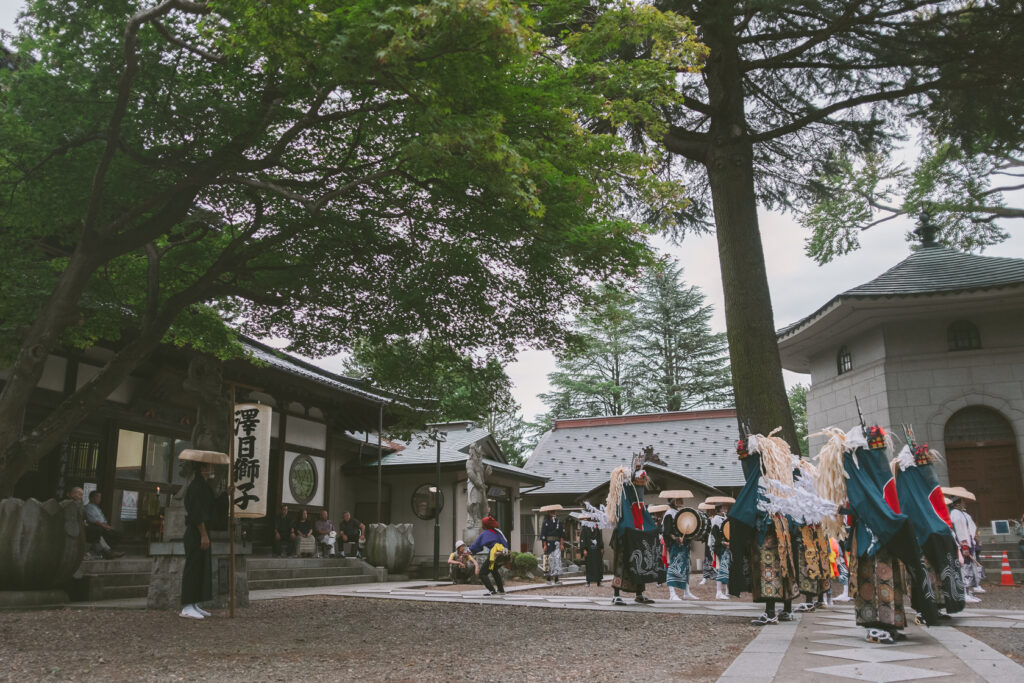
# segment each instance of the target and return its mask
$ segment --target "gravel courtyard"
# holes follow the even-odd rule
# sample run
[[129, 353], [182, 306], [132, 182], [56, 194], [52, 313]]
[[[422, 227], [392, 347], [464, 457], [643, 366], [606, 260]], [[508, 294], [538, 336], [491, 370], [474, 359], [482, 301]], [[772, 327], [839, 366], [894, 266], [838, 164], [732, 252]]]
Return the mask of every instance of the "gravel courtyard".
[[306, 597], [255, 602], [230, 621], [223, 610], [203, 622], [182, 619], [174, 613], [139, 610], [87, 609], [0, 612], [0, 680], [144, 680], [289, 681], [378, 680], [407, 681], [474, 680], [562, 680], [567, 681], [672, 680], [713, 681], [757, 633], [743, 618], [599, 612], [500, 606], [463, 605], [336, 597]]

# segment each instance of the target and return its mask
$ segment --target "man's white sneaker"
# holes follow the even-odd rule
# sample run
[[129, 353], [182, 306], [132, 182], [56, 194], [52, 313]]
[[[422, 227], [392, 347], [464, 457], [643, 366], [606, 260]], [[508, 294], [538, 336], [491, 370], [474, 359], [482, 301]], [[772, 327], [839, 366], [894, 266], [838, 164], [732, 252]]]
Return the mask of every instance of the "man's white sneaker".
[[180, 612], [179, 616], [186, 618], [201, 620], [205, 617], [199, 612], [195, 606], [190, 604], [185, 606]]
[[965, 596], [965, 602], [972, 603], [977, 603], [981, 602], [981, 599], [969, 594]]
[[200, 613], [204, 618], [207, 617], [211, 616], [211, 613], [202, 608], [197, 605], [199, 604], [193, 604], [194, 609]]
[[984, 593], [987, 591], [980, 586], [977, 586], [971, 589], [975, 593]]
[[677, 594], [673, 593], [669, 598], [670, 601], [681, 601], [682, 599]]
[[699, 600], [699, 598], [688, 589], [686, 589], [685, 591], [684, 589], [683, 597], [687, 599], [695, 600]]

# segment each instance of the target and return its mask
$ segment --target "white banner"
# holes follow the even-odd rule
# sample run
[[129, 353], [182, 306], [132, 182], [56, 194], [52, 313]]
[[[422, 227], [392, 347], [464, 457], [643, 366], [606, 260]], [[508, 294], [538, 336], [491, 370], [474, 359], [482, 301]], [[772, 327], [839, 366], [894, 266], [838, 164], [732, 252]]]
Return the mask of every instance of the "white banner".
[[268, 406], [260, 404], [236, 404], [234, 411], [234, 476], [235, 494], [234, 501], [236, 518], [264, 517], [267, 513], [267, 498], [272, 409]]

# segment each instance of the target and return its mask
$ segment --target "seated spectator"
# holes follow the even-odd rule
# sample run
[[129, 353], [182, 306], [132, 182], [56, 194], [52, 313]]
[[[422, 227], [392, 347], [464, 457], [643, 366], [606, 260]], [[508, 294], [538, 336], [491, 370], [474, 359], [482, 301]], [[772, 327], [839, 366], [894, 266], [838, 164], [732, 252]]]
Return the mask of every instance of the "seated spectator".
[[327, 551], [328, 556], [333, 557], [335, 553], [336, 533], [334, 526], [328, 518], [328, 511], [325, 509], [320, 512], [320, 518], [314, 523], [314, 532], [316, 536], [318, 545]]
[[86, 525], [86, 542], [94, 543], [99, 550], [102, 557], [106, 559], [113, 559], [124, 556], [123, 552], [115, 551], [111, 548], [119, 543], [122, 534], [110, 526], [99, 505], [101, 501], [101, 493], [95, 490], [89, 493], [89, 503], [85, 505], [83, 509]]
[[[365, 525], [351, 516], [350, 512], [346, 511], [339, 526], [339, 533], [342, 543], [347, 543], [352, 542], [356, 544], [356, 558], [362, 558], [359, 548], [359, 542], [365, 542]], [[344, 546], [342, 544], [340, 557], [345, 557]]]
[[293, 529], [293, 521], [290, 519], [287, 505], [282, 504], [279, 516], [274, 521], [274, 536], [272, 552], [274, 556], [280, 556], [284, 557], [295, 553], [295, 533]]
[[461, 540], [457, 540], [455, 548], [455, 552], [451, 553], [448, 559], [449, 573], [453, 584], [464, 583], [468, 583], [473, 575], [479, 573], [479, 566], [476, 560], [470, 552], [468, 546]]
[[299, 517], [293, 524], [292, 528], [296, 539], [303, 537], [313, 537], [313, 524], [309, 521], [307, 511], [304, 509], [300, 511]]

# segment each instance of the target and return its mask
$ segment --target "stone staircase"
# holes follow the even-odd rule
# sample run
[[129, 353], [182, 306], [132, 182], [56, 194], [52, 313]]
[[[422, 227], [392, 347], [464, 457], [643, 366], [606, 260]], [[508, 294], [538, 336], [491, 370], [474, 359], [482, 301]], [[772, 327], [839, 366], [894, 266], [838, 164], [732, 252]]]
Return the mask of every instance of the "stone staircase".
[[247, 561], [249, 590], [284, 589], [282, 588], [332, 586], [376, 582], [386, 580], [386, 572], [356, 558], [291, 558], [249, 557]]
[[[355, 558], [338, 559], [334, 558], [279, 558], [246, 556], [249, 590], [332, 586], [387, 581], [387, 572]], [[110, 560], [84, 560], [76, 577], [67, 588], [73, 601], [94, 601], [131, 598], [147, 598], [152, 561], [149, 557], [126, 557]]]
[[1019, 584], [1024, 583], [1024, 553], [1020, 544], [1022, 538], [1014, 534], [1004, 535], [993, 535], [990, 530], [982, 529], [979, 534], [980, 555], [982, 555], [981, 562], [986, 572], [985, 582], [999, 584], [1001, 579], [1002, 553], [1006, 551], [1015, 583]]

